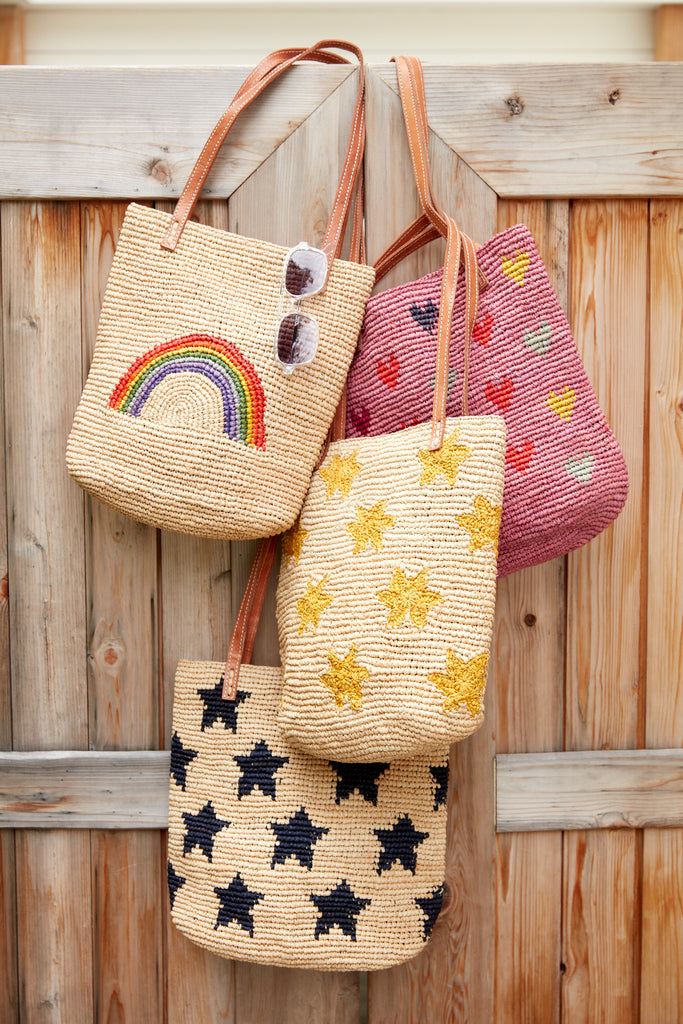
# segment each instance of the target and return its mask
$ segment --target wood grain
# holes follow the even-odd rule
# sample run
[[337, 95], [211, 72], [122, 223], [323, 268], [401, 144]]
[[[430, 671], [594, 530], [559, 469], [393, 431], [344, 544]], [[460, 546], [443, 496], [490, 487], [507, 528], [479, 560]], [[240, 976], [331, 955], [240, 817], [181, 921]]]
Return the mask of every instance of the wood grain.
[[[683, 202], [652, 202], [650, 213], [650, 363], [649, 390], [649, 481], [647, 678], [645, 743], [648, 748], [680, 744], [683, 733], [683, 595], [679, 578], [683, 543], [681, 512], [683, 508], [683, 301], [680, 284], [683, 273]], [[650, 1024], [666, 1019], [683, 1019], [683, 830], [662, 833], [647, 830], [644, 837], [643, 862], [641, 1023]]]
[[[429, 122], [434, 132], [502, 197], [556, 196], [680, 195], [683, 190], [683, 113], [675, 100], [683, 86], [683, 66], [662, 68], [655, 65], [506, 65], [462, 67], [426, 66], [425, 77]], [[375, 65], [372, 70], [393, 89], [397, 89], [394, 65]]]
[[25, 12], [20, 6], [0, 6], [0, 65], [20, 65], [24, 63], [25, 57]]
[[654, 57], [655, 61], [683, 61], [683, 4], [662, 4], [655, 10], [655, 34]]
[[[10, 626], [13, 736], [14, 749], [83, 748], [88, 746], [87, 687], [85, 656], [85, 591], [83, 496], [67, 475], [64, 459], [66, 438], [80, 390], [81, 362], [79, 205], [60, 203], [6, 203], [2, 215], [2, 251], [4, 347], [5, 374], [13, 385], [5, 390], [7, 462], [9, 575], [17, 584], [10, 588]], [[87, 833], [27, 832], [17, 837], [17, 903], [20, 1015], [27, 1024], [92, 1019], [92, 917], [89, 837]]]
[[[631, 486], [626, 506], [614, 524], [588, 545], [568, 556], [566, 647], [567, 651], [566, 744], [569, 749], [636, 748], [639, 731], [639, 686], [644, 652], [641, 628], [641, 563], [642, 559], [644, 394], [647, 329], [647, 205], [646, 201], [575, 202], [572, 209], [571, 322], [582, 359], [601, 406], [625, 454]], [[568, 965], [563, 980], [563, 1019], [580, 1022], [600, 1018], [607, 1024], [637, 1020], [639, 860], [637, 837], [631, 833], [572, 833], [565, 834], [563, 961]]]
[[[171, 198], [179, 195], [206, 139], [250, 69], [234, 68], [129, 68], [123, 85], [119, 68], [72, 68], [68, 69], [0, 68], [0, 197], [119, 198]], [[303, 64], [286, 72], [240, 118], [217, 159], [204, 191], [204, 197], [227, 197], [349, 76], [357, 80], [356, 69]]]

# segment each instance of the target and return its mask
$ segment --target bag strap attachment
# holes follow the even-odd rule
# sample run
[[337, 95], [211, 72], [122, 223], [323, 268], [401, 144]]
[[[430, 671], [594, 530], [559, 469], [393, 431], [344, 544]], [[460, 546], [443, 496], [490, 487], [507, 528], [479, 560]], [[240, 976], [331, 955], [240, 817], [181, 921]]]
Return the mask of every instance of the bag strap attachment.
[[237, 693], [240, 666], [250, 661], [256, 634], [268, 583], [274, 563], [278, 540], [276, 536], [261, 541], [257, 550], [235, 624], [233, 630], [224, 673], [222, 696], [224, 700], [234, 701]]
[[265, 58], [250, 74], [237, 92], [232, 102], [220, 119], [203, 147], [173, 212], [169, 227], [161, 242], [162, 248], [173, 251], [176, 247], [186, 223], [192, 213], [213, 163], [229, 131], [242, 111], [278, 77], [298, 60], [313, 60], [325, 63], [348, 63], [347, 59], [328, 51], [328, 47], [343, 49], [355, 55], [359, 62], [359, 87], [353, 119], [350, 140], [330, 217], [321, 247], [327, 257], [328, 275], [333, 259], [338, 258], [347, 222], [353, 193], [362, 161], [365, 140], [364, 67], [362, 52], [351, 43], [333, 40], [324, 40], [306, 49], [276, 51]]

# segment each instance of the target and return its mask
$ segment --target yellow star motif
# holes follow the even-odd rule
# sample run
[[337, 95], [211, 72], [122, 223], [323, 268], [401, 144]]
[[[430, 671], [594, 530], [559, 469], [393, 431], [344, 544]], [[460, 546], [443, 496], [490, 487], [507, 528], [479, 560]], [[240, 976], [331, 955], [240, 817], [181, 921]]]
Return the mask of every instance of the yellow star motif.
[[296, 563], [298, 563], [301, 553], [303, 542], [309, 531], [303, 529], [301, 525], [301, 521], [299, 517], [289, 531], [285, 533], [283, 541], [282, 554], [283, 563], [286, 563], [290, 557], [294, 558]]
[[460, 704], [464, 704], [472, 717], [476, 717], [483, 709], [482, 698], [486, 682], [486, 670], [489, 654], [485, 653], [464, 661], [451, 651], [447, 652], [446, 673], [430, 673], [428, 677], [430, 682], [436, 685], [444, 696], [443, 711], [455, 710]]
[[332, 650], [328, 651], [329, 671], [321, 677], [321, 682], [333, 695], [337, 706], [342, 707], [347, 699], [355, 711], [362, 708], [362, 695], [361, 686], [370, 675], [369, 669], [355, 663], [357, 652], [357, 647], [353, 644], [348, 653], [343, 659], [336, 656]]
[[474, 501], [474, 512], [464, 513], [456, 517], [457, 523], [470, 533], [470, 551], [474, 551], [484, 547], [491, 543], [496, 554], [498, 550], [498, 539], [502, 509], [502, 507], [494, 505], [484, 496], [477, 496]]
[[328, 577], [324, 576], [319, 583], [314, 585], [312, 579], [309, 580], [304, 595], [297, 602], [297, 608], [300, 618], [299, 635], [310, 625], [314, 626], [313, 631], [317, 628], [320, 616], [333, 601], [333, 596], [324, 590]]
[[383, 546], [383, 535], [388, 528], [396, 525], [393, 517], [386, 513], [386, 501], [380, 501], [370, 509], [359, 506], [356, 511], [357, 515], [356, 521], [348, 524], [347, 529], [355, 541], [353, 553], [360, 553], [368, 544], [372, 544], [376, 550], [381, 550]]
[[442, 600], [440, 595], [427, 589], [427, 570], [423, 570], [414, 577], [407, 576], [402, 569], [397, 568], [392, 577], [390, 589], [376, 593], [379, 600], [391, 609], [387, 624], [389, 626], [396, 626], [402, 623], [406, 615], [409, 615], [412, 622], [417, 628], [424, 628], [428, 611], [434, 604]]
[[345, 496], [349, 495], [352, 483], [362, 468], [357, 459], [358, 452], [354, 451], [349, 457], [334, 455], [319, 471], [319, 475], [325, 480], [327, 487], [326, 498], [331, 498], [337, 489]]
[[459, 433], [456, 429], [444, 442], [441, 449], [435, 451], [423, 450], [418, 450], [418, 456], [424, 467], [419, 483], [423, 486], [431, 483], [441, 474], [445, 477], [449, 485], [454, 486], [460, 465], [471, 455], [471, 450], [467, 445], [457, 444]]

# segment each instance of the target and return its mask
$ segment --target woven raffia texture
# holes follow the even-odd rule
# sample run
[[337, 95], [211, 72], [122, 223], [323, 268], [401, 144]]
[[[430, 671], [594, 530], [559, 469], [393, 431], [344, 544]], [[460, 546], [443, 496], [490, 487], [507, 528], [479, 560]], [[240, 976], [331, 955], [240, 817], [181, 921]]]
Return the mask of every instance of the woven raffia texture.
[[105, 503], [137, 519], [165, 529], [210, 537], [243, 538], [267, 536], [283, 531], [294, 521], [335, 409], [356, 344], [374, 273], [370, 268], [335, 260], [325, 292], [303, 304], [320, 326], [320, 341], [315, 361], [287, 376], [272, 357], [282, 269], [286, 249], [189, 221], [174, 253], [159, 246], [171, 216], [133, 203], [128, 208], [107, 286], [90, 373], [75, 418], [67, 450], [68, 469], [81, 485]]
[[242, 667], [236, 702], [221, 699], [223, 664], [181, 661], [176, 675], [171, 763], [168, 878], [174, 924], [194, 942], [222, 956], [291, 967], [360, 970], [388, 967], [416, 955], [429, 937], [442, 903], [446, 836], [447, 751], [402, 762], [347, 765], [315, 759], [291, 747], [277, 730], [276, 719], [282, 684], [280, 669]]
[[[500, 535], [498, 572], [502, 575], [559, 556], [589, 541], [608, 525], [622, 509], [628, 490], [627, 470], [620, 448], [602, 413], [581, 362], [566, 319], [527, 227], [518, 225], [498, 234], [478, 251], [478, 263], [489, 281], [481, 296], [470, 359], [469, 413], [503, 415], [507, 425], [505, 496]], [[421, 279], [378, 294], [368, 303], [360, 350], [349, 373], [347, 436], [377, 435], [425, 421], [431, 417], [441, 274], [440, 270]], [[464, 289], [461, 282], [454, 314], [451, 348], [448, 413], [460, 414], [464, 337]]]
[[341, 760], [364, 761], [412, 756], [466, 737], [480, 725], [495, 602], [496, 548], [502, 501], [505, 428], [502, 418], [493, 416], [447, 419], [444, 446], [436, 452], [427, 451], [431, 423], [383, 436], [334, 442], [312, 481], [299, 521], [285, 539], [277, 599], [278, 626], [284, 674], [283, 700], [279, 720], [284, 734], [302, 748]]

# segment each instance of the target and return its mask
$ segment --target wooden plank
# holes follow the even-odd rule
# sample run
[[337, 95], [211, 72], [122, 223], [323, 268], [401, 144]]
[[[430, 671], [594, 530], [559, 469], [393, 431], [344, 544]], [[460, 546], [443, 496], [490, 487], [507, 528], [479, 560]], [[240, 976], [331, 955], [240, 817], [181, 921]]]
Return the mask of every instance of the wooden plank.
[[[452, 749], [446, 879], [453, 897], [441, 914], [428, 947], [415, 960], [387, 971], [373, 972], [368, 976], [368, 1022], [446, 1021], [488, 1024], [493, 1019], [495, 959], [495, 904], [493, 802], [493, 718], [490, 709], [484, 724], [474, 736]], [[416, 198], [399, 101], [374, 75], [370, 77], [367, 95], [369, 128], [366, 195], [369, 226], [369, 253], [372, 260], [415, 215]], [[462, 227], [477, 239], [485, 239], [496, 231], [496, 196], [477, 176], [466, 173], [466, 181], [455, 154], [439, 139], [430, 138], [430, 154], [436, 192], [445, 208], [457, 210]], [[412, 256], [400, 267], [401, 280], [410, 280], [440, 265], [438, 248], [418, 258]], [[400, 170], [401, 189], [388, 197], [386, 167]], [[464, 203], [459, 193], [461, 185], [466, 189]], [[391, 218], [388, 230], [384, 221]]]
[[[622, 447], [629, 470], [630, 490], [627, 504], [615, 523], [592, 543], [567, 556], [567, 625], [566, 746], [571, 749], [636, 748], [639, 734], [639, 688], [644, 654], [641, 613], [641, 563], [642, 559], [644, 391], [647, 329], [647, 202], [639, 201], [575, 202], [572, 209], [571, 320], [579, 351], [601, 406]], [[607, 1024], [637, 1020], [638, 898], [640, 868], [637, 836], [631, 833], [570, 833], [565, 835], [563, 938], [563, 1021], [603, 1020]]]
[[24, 64], [25, 56], [25, 12], [20, 6], [0, 6], [0, 65], [19, 65]]
[[[9, 642], [9, 589], [7, 535], [7, 505], [5, 459], [5, 424], [4, 401], [2, 289], [1, 256], [0, 252], [0, 749], [11, 749], [12, 743], [10, 649]], [[10, 830], [0, 833], [0, 1004], [7, 1008], [8, 1024], [18, 1024], [18, 1000], [16, 910], [15, 834]]]
[[654, 57], [655, 61], [683, 61], [683, 4], [662, 4], [655, 11], [655, 36]]
[[[109, 509], [86, 496], [86, 558], [89, 689], [89, 744], [95, 750], [157, 747], [159, 736], [156, 617], [157, 611], [156, 532]], [[122, 1017], [153, 1024], [163, 1017], [162, 921], [164, 911], [158, 897], [161, 886], [159, 834], [94, 832], [91, 836], [94, 919], [93, 949], [96, 1017], [105, 1021], [115, 1012]], [[101, 303], [126, 204], [85, 203], [81, 207], [82, 329], [84, 377], [91, 362]]]
[[[67, 434], [80, 389], [81, 363], [79, 208], [74, 204], [5, 203], [2, 216], [2, 259], [5, 374], [12, 383], [6, 394], [9, 577], [18, 584], [10, 589], [10, 624], [13, 736], [14, 749], [88, 746], [85, 623], [83, 497], [66, 473], [64, 454]], [[20, 1016], [27, 1024], [92, 1019], [90, 840], [87, 834], [22, 832], [17, 839], [17, 915], [19, 966]]]
[[[357, 86], [352, 78], [326, 100], [312, 115], [254, 174], [229, 200], [230, 229], [284, 245], [294, 245], [303, 238], [311, 244], [319, 244], [326, 225], [348, 142]], [[353, 973], [304, 971], [235, 962], [235, 1024], [299, 1024], [303, 1016], [311, 1024], [356, 1024], [359, 1017], [359, 974]], [[276, 665], [280, 662], [274, 598], [278, 572], [276, 566], [271, 578], [252, 660], [256, 664]], [[255, 548], [253, 541], [232, 544], [233, 588], [233, 608], [239, 607]], [[263, 202], [263, 197], [280, 194], [287, 200], [273, 205]]]
[[496, 761], [497, 829], [501, 832], [532, 831], [559, 829], [635, 828], [683, 826], [683, 750], [659, 750], [653, 751], [588, 751], [548, 754], [498, 755]]
[[[564, 559], [560, 558], [499, 580], [494, 649], [497, 687], [494, 692], [496, 750], [516, 753], [559, 750], [562, 746], [563, 722], [564, 651], [563, 634], [565, 610]], [[562, 841], [560, 834], [498, 835], [496, 843], [496, 923], [495, 1019], [500, 1024], [513, 1020], [518, 1024], [555, 1024], [559, 1021]], [[523, 221], [531, 230], [563, 308], [568, 309], [568, 202], [558, 201], [502, 201], [498, 203], [498, 226], [500, 230]]]
[[[0, 197], [119, 198], [177, 198], [207, 137], [248, 72], [248, 67], [179, 69], [141, 68], [0, 69]], [[357, 80], [356, 69], [303, 64], [288, 71], [242, 116], [218, 158], [204, 192], [205, 197], [227, 197], [349, 76]]]
[[[231, 547], [228, 541], [213, 541], [165, 532], [160, 532], [160, 551], [164, 712], [163, 717], [163, 740], [167, 751], [171, 744], [173, 684], [178, 659], [221, 660], [227, 656], [231, 622]], [[163, 865], [164, 878], [162, 897], [165, 910], [167, 1011], [169, 1024], [185, 1024], [189, 1019], [234, 1024], [234, 969], [232, 963], [207, 952], [189, 941], [172, 923], [166, 883], [166, 845], [164, 840]], [[198, 203], [197, 215], [201, 221], [223, 229], [228, 227], [227, 203], [218, 201]], [[164, 778], [164, 817], [168, 818], [168, 766]], [[157, 203], [158, 208], [170, 210], [173, 205]]]
[[[652, 202], [650, 212], [650, 363], [649, 390], [649, 484], [647, 673], [645, 746], [680, 745], [683, 732], [683, 595], [679, 581], [683, 539], [681, 512], [683, 505], [683, 466], [681, 458], [681, 427], [683, 383], [683, 301], [680, 284], [683, 267], [683, 204], [679, 202]], [[683, 1019], [683, 830], [666, 833], [645, 831], [643, 855], [641, 1023]]]
[[[602, 65], [504, 65], [460, 67], [427, 66], [425, 74], [429, 122], [434, 132], [502, 197], [549, 196], [647, 196], [680, 195], [683, 191], [683, 113], [677, 100], [683, 88], [683, 67], [660, 67], [652, 64], [634, 65], [616, 64]], [[394, 65], [374, 65], [374, 70], [394, 91], [397, 87]]]

